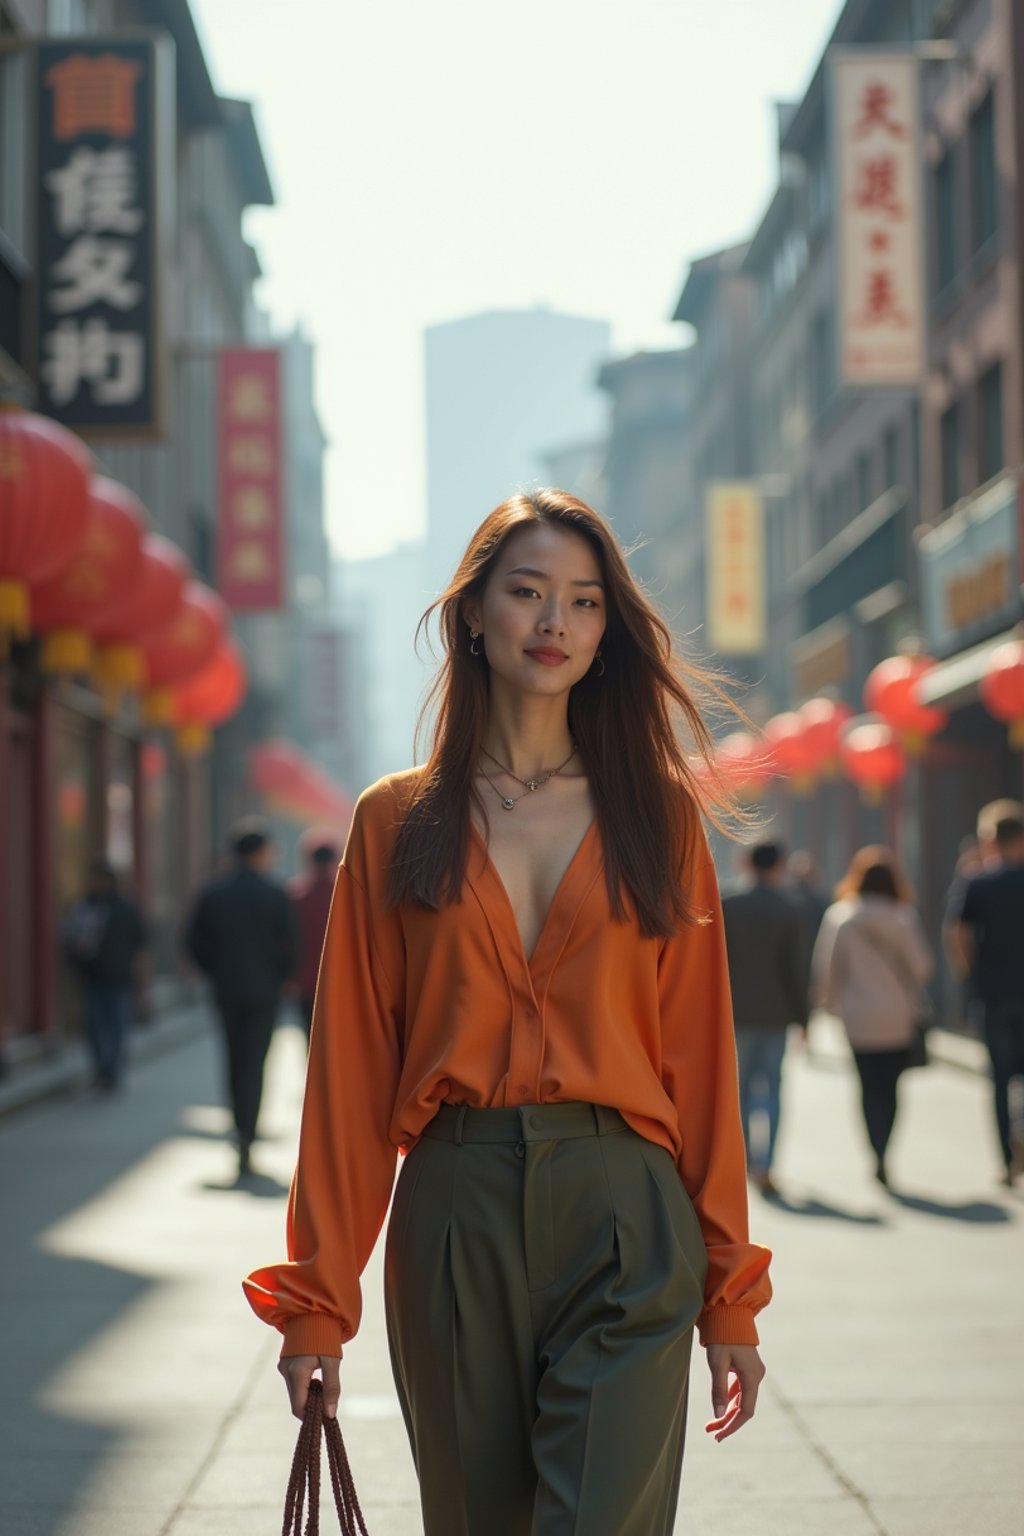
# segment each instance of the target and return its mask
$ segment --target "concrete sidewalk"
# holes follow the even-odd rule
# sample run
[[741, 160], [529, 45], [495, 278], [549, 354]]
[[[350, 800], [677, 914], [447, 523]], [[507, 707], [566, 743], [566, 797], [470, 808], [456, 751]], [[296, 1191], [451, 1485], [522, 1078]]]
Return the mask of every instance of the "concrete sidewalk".
[[[271, 1139], [256, 1148], [257, 1176], [243, 1189], [235, 1186], [213, 1038], [207, 1035], [137, 1070], [125, 1096], [99, 1099], [84, 1094], [53, 1100], [0, 1124], [3, 1352], [0, 1373], [0, 1528], [8, 1536], [244, 1536], [278, 1530], [295, 1428], [275, 1369], [276, 1339], [250, 1316], [238, 1286], [246, 1269], [280, 1255], [303, 1064], [302, 1037], [288, 1028], [276, 1036], [265, 1122]], [[892, 1164], [898, 1195], [886, 1195], [869, 1180], [848, 1065], [828, 1027], [788, 1060], [779, 1203], [753, 1202], [753, 1235], [775, 1247], [776, 1301], [763, 1318], [763, 1350], [770, 1371], [755, 1424], [722, 1447], [705, 1438], [709, 1383], [701, 1354], [695, 1360], [690, 1438], [678, 1530], [745, 1536], [1019, 1536], [1024, 1495], [1024, 1330], [1021, 1326], [1023, 1192], [999, 1190], [986, 1082], [942, 1065], [908, 1076]], [[371, 1536], [421, 1536], [416, 1485], [386, 1361], [379, 1249], [365, 1277], [366, 1320], [343, 1365], [343, 1425]]]

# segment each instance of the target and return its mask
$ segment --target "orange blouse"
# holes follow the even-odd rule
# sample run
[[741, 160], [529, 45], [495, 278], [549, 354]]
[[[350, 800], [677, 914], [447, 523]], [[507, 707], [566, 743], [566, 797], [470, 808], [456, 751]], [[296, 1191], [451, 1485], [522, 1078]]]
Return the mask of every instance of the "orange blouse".
[[408, 1153], [444, 1100], [485, 1107], [581, 1100], [615, 1106], [634, 1130], [671, 1151], [700, 1221], [709, 1256], [705, 1305], [697, 1324], [703, 1343], [757, 1343], [754, 1315], [770, 1299], [769, 1250], [748, 1242], [746, 1182], [728, 976], [717, 877], [702, 833], [689, 883], [694, 904], [711, 916], [706, 926], [684, 925], [669, 939], [644, 937], [634, 919], [615, 920], [607, 894], [599, 828], [592, 822], [561, 881], [530, 960], [526, 958], [509, 898], [481, 837], [474, 829], [461, 899], [434, 912], [411, 903], [389, 910], [386, 900], [388, 862], [417, 769], [383, 778], [360, 797], [336, 882], [317, 989], [297, 1165], [289, 1203], [286, 1262], [257, 1269], [243, 1284], [256, 1314], [284, 1332], [283, 1354], [339, 1355], [361, 1320], [360, 1278], [387, 1215], [399, 1150]]

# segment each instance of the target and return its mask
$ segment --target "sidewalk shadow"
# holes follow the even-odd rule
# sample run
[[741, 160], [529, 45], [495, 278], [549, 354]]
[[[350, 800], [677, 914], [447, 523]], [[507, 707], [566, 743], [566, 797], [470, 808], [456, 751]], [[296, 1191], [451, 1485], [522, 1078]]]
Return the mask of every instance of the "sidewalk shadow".
[[764, 1198], [766, 1204], [773, 1208], [796, 1216], [839, 1220], [862, 1226], [882, 1226], [886, 1224], [884, 1216], [876, 1212], [853, 1211], [826, 1202], [813, 1195], [804, 1198], [792, 1196], [780, 1192]]
[[1001, 1206], [989, 1201], [979, 1200], [960, 1202], [943, 1202], [927, 1197], [910, 1194], [890, 1187], [889, 1194], [893, 1201], [907, 1209], [947, 1219], [976, 1224], [1004, 1224], [1012, 1219], [1011, 1213]]
[[249, 1173], [230, 1180], [220, 1181], [204, 1181], [196, 1186], [205, 1192], [220, 1193], [232, 1193], [241, 1192], [257, 1198], [286, 1198], [290, 1192], [290, 1186], [269, 1175], [257, 1173]]

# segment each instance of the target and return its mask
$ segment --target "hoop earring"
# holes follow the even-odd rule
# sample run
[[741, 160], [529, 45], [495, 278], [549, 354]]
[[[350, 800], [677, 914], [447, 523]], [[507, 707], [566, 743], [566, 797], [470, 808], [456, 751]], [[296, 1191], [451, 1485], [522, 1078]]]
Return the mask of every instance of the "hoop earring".
[[600, 671], [595, 674], [599, 677], [604, 677], [606, 669], [602, 658], [602, 654], [600, 650], [597, 650], [595, 654], [595, 660], [600, 664]]
[[476, 642], [481, 632], [471, 628], [470, 633], [471, 637], [470, 652], [471, 656], [479, 656], [480, 653], [476, 646]]

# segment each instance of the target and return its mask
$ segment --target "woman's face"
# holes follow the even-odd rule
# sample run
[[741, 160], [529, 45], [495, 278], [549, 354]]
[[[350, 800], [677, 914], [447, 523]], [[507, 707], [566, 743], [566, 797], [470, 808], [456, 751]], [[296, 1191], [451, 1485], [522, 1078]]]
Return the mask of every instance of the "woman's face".
[[586, 674], [599, 647], [607, 619], [606, 595], [598, 558], [587, 538], [562, 528], [536, 523], [509, 537], [480, 598], [465, 602], [464, 620], [482, 634], [477, 646], [483, 648], [492, 671], [512, 686], [525, 692], [553, 695], [564, 693]]

